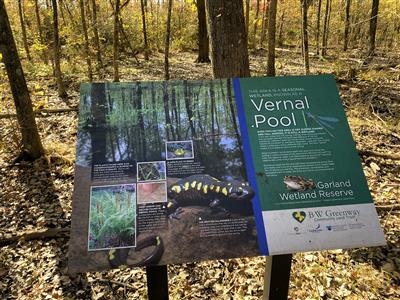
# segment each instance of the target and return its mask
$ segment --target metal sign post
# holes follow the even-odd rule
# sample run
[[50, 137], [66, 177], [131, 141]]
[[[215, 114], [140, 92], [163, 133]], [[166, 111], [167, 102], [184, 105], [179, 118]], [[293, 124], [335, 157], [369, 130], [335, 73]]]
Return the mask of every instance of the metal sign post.
[[264, 291], [263, 300], [286, 300], [288, 296], [289, 284], [291, 266], [292, 254], [284, 255], [267, 256], [266, 261], [264, 283]]
[[147, 281], [148, 293], [148, 300], [168, 300], [168, 279], [167, 266], [150, 266], [146, 268]]

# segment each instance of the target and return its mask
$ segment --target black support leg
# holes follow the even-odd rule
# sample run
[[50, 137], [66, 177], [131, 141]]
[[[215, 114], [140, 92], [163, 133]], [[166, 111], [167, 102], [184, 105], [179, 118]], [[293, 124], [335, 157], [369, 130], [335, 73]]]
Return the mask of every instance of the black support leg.
[[147, 282], [148, 292], [148, 300], [168, 300], [168, 281], [167, 266], [152, 266], [150, 267], [146, 267]]

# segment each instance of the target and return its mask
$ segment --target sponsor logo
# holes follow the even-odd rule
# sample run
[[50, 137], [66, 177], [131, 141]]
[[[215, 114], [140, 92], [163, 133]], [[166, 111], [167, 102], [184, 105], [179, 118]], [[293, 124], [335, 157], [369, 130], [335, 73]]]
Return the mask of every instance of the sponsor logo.
[[306, 213], [303, 211], [296, 211], [292, 213], [293, 218], [300, 223], [301, 223], [305, 220], [306, 216]]
[[321, 224], [318, 224], [316, 227], [308, 231], [311, 232], [321, 232], [322, 231]]

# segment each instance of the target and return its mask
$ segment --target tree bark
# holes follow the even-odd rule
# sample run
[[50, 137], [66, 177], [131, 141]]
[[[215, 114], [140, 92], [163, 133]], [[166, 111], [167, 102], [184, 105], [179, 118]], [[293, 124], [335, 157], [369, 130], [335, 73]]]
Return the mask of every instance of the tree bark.
[[247, 34], [245, 28], [245, 21], [243, 9], [243, 0], [207, 0], [206, 5], [207, 9], [211, 40], [213, 73], [215, 78], [226, 78], [239, 76], [242, 77], [250, 77], [247, 43]]
[[331, 4], [331, 0], [326, 0], [325, 14], [324, 21], [323, 35], [322, 46], [322, 56], [326, 56], [327, 54], [328, 40], [329, 28], [330, 12]]
[[275, 51], [276, 29], [276, 20], [277, 4], [277, 0], [270, 0], [270, 2], [268, 14], [268, 51], [267, 72], [267, 76], [275, 76]]
[[309, 73], [309, 58], [308, 39], [308, 17], [307, 19], [308, 13], [307, 15], [308, 7], [308, 1], [306, 0], [301, 0], [301, 4], [302, 24], [302, 49], [304, 65], [305, 73], [307, 76]]
[[171, 21], [171, 15], [173, 0], [169, 0], [168, 3], [168, 11], [166, 27], [165, 44], [164, 68], [165, 72], [165, 80], [169, 80], [170, 79], [169, 68], [169, 51], [170, 41]]
[[373, 56], [375, 51], [375, 47], [376, 33], [378, 17], [379, 4], [379, 0], [372, 0], [372, 5], [370, 22], [369, 33], [369, 47], [368, 56]]
[[244, 0], [246, 1], [245, 4], [245, 20], [246, 32], [248, 36], [249, 34], [249, 24], [250, 20], [249, 22], [250, 12], [250, 0]]
[[207, 30], [206, 10], [205, 7], [205, 0], [197, 0], [196, 3], [197, 7], [198, 19], [198, 45], [199, 49], [198, 56], [196, 60], [196, 62], [201, 63], [208, 63], [210, 62], [209, 53], [209, 40]]
[[344, 40], [343, 51], [347, 51], [348, 47], [349, 28], [350, 22], [350, 12], [351, 0], [346, 0], [345, 17], [345, 21], [344, 36]]
[[316, 52], [318, 56], [320, 53], [320, 24], [321, 12], [321, 8], [322, 0], [318, 0], [317, 10], [316, 19], [317, 17], [316, 34]]
[[17, 118], [22, 137], [22, 153], [31, 159], [35, 159], [44, 155], [44, 151], [37, 128], [32, 107], [32, 104], [22, 68], [13, 36], [8, 17], [3, 0], [0, 0], [0, 51], [2, 55], [2, 60], [5, 66], [9, 80], [17, 113]]
[[144, 49], [144, 56], [145, 60], [149, 60], [149, 49], [147, 36], [146, 21], [146, 12], [145, 1], [147, 0], [140, 0], [141, 7], [142, 23], [143, 35], [144, 41], [143, 39], [144, 45], [143, 43]]
[[118, 63], [119, 57], [119, 18], [120, 4], [120, 0], [116, 0], [115, 2], [114, 11], [114, 17], [113, 46], [113, 61], [114, 77], [113, 81], [115, 82], [119, 82], [119, 61]]
[[22, 32], [23, 45], [25, 50], [26, 55], [28, 60], [31, 61], [31, 58], [28, 44], [27, 39], [26, 28], [24, 20], [23, 7], [23, 5], [22, 0], [18, 0], [18, 9], [20, 24]]
[[62, 77], [61, 69], [60, 64], [60, 44], [59, 40], [58, 21], [58, 15], [57, 0], [52, 0], [53, 18], [53, 43], [54, 67], [54, 71], [56, 79], [58, 91], [58, 95], [63, 99], [67, 98], [67, 94]]
[[100, 42], [99, 37], [98, 29], [97, 10], [96, 0], [91, 0], [92, 6], [93, 31], [94, 35], [94, 44], [96, 51], [96, 56], [98, 65], [97, 66], [97, 70], [101, 77], [102, 76], [104, 67], [103, 64], [101, 54]]
[[80, 0], [80, 10], [82, 27], [84, 36], [85, 44], [84, 49], [85, 47], [85, 53], [88, 70], [88, 77], [90, 82], [94, 81], [93, 80], [92, 64], [91, 63], [89, 45], [89, 41], [87, 27], [85, 15], [85, 9], [84, 0]]

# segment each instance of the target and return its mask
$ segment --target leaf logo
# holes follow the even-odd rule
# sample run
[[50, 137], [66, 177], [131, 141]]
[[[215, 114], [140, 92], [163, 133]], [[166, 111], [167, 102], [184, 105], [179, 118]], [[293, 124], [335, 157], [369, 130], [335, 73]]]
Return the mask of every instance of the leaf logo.
[[305, 220], [306, 216], [306, 213], [303, 211], [296, 211], [292, 213], [293, 218], [300, 223], [301, 223]]

